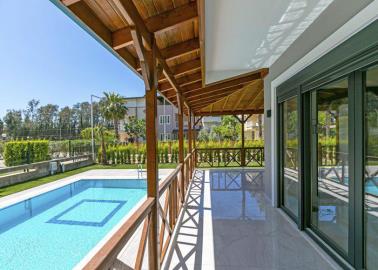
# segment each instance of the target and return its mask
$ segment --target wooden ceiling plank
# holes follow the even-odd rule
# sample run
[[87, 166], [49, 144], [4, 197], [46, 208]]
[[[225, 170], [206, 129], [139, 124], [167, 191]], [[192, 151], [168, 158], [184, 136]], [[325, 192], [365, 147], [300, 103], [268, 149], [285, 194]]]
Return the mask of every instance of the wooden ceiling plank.
[[225, 108], [228, 102], [230, 96], [229, 94], [226, 98], [222, 107], [222, 110], [225, 110]]
[[243, 99], [246, 93], [246, 91], [241, 91], [240, 95], [236, 103], [233, 107], [234, 110], [236, 110], [240, 104], [240, 103]]
[[257, 98], [259, 96], [264, 92], [263, 89], [264, 88], [259, 88], [261, 89], [257, 89], [256, 91], [247, 102], [245, 106], [242, 107], [245, 108], [252, 104], [253, 104], [253, 103]]
[[[168, 30], [173, 28], [180, 24], [197, 18], [198, 14], [197, 15], [196, 4], [194, 1], [188, 4], [165, 12], [147, 19], [145, 25], [149, 32], [154, 33], [160, 33]], [[112, 40], [113, 48], [117, 50], [118, 49], [128, 46], [133, 42], [130, 31], [130, 27], [126, 27], [115, 31], [112, 35]]]

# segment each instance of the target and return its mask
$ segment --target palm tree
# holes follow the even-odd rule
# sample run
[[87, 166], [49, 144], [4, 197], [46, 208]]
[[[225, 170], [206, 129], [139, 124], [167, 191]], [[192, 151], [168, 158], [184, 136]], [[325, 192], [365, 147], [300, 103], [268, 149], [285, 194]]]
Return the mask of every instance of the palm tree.
[[98, 125], [96, 128], [96, 132], [101, 141], [101, 164], [106, 165], [107, 163], [106, 146], [105, 142], [105, 138], [106, 128], [101, 125]]
[[105, 119], [113, 122], [115, 134], [116, 139], [119, 140], [119, 121], [123, 119], [124, 119], [125, 115], [127, 111], [127, 107], [125, 105], [124, 97], [123, 99], [119, 94], [113, 92], [109, 92], [109, 93], [104, 92], [104, 98], [101, 102], [101, 111]]

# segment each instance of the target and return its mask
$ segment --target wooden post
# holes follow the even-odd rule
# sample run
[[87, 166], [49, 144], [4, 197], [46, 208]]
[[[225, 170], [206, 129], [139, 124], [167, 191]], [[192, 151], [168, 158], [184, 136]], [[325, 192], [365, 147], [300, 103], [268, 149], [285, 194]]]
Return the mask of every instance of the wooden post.
[[[192, 154], [192, 115], [191, 110], [189, 110], [188, 117], [188, 150], [189, 154]], [[189, 180], [192, 179], [192, 175], [193, 165], [192, 158], [190, 158], [189, 163]]]
[[146, 130], [149, 130], [146, 134], [147, 167], [147, 196], [155, 198], [155, 203], [152, 209], [150, 218], [149, 239], [149, 269], [160, 269], [159, 239], [158, 235], [159, 227], [159, 210], [158, 206], [159, 202], [159, 193], [158, 170], [157, 145], [157, 85], [157, 64], [155, 54], [155, 45], [151, 51], [146, 52], [146, 57], [148, 57], [148, 67], [150, 76], [149, 81], [150, 85], [146, 89]]
[[181, 171], [180, 187], [181, 191], [181, 200], [182, 204], [184, 202], [185, 192], [185, 181], [184, 160], [184, 144], [183, 123], [183, 117], [184, 113], [183, 108], [184, 107], [182, 99], [179, 95], [178, 97], [179, 108], [178, 113], [178, 125], [179, 131], [178, 129], [179, 151], [179, 163], [182, 164]]
[[241, 150], [241, 166], [244, 167], [246, 163], [245, 156], [245, 147], [244, 143], [245, 139], [244, 128], [245, 121], [244, 118], [245, 118], [243, 113], [242, 117], [241, 122], [242, 127], [241, 128], [242, 145]]

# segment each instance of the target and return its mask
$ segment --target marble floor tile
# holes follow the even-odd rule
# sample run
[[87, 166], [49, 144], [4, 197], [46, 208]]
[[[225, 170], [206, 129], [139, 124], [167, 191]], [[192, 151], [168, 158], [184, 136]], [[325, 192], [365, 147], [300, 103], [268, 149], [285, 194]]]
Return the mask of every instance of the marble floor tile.
[[197, 170], [191, 183], [187, 199], [172, 246], [164, 265], [164, 269], [215, 269], [219, 270], [236, 269], [267, 270], [267, 269], [288, 270], [305, 269], [316, 270], [339, 269], [336, 263], [324, 253], [316, 249], [309, 241], [281, 211], [272, 207], [270, 202], [266, 200], [264, 192], [264, 171], [256, 169], [234, 170], [221, 169], [219, 170]]

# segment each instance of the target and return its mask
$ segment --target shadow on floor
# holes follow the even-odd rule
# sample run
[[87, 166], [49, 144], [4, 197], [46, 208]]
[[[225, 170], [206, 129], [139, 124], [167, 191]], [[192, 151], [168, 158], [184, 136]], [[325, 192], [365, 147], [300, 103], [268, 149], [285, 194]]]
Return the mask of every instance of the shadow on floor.
[[327, 258], [320, 254], [278, 210], [270, 206], [270, 202], [266, 200], [264, 192], [264, 174], [262, 169], [220, 169], [218, 170], [197, 170], [194, 175], [187, 198], [170, 253], [168, 255], [164, 269], [253, 269], [314, 269], [334, 269], [336, 265], [330, 265]]

